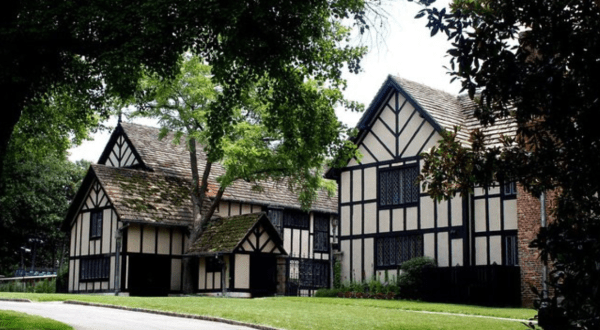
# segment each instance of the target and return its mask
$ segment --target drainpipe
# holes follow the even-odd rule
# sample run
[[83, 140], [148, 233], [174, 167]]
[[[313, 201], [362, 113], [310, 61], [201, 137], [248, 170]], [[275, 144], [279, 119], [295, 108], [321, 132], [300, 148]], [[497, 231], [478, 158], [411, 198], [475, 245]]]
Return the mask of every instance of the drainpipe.
[[[547, 272], [548, 272], [546, 264], [542, 264], [542, 301], [546, 300], [548, 296], [547, 279]], [[546, 203], [545, 192], [542, 192], [540, 196], [541, 210], [541, 227], [544, 228], [547, 226], [546, 213]]]

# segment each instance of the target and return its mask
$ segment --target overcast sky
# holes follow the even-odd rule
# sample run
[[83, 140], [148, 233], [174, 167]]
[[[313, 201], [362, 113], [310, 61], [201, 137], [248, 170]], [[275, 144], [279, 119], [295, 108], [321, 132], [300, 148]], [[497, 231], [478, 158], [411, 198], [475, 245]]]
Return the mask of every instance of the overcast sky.
[[[426, 18], [414, 19], [414, 17], [422, 7], [414, 2], [400, 1], [391, 1], [391, 5], [385, 7], [389, 16], [387, 30], [380, 31], [384, 38], [383, 42], [364, 41], [369, 47], [369, 52], [362, 61], [363, 72], [356, 74], [346, 73], [344, 77], [348, 80], [348, 86], [344, 93], [347, 99], [361, 102], [367, 107], [388, 75], [395, 75], [455, 94], [461, 89], [458, 82], [450, 83], [450, 77], [444, 67], [448, 65], [449, 61], [445, 51], [450, 48], [450, 44], [441, 33], [431, 38], [429, 29], [425, 28]], [[94, 135], [94, 141], [85, 141], [81, 146], [71, 149], [69, 159], [73, 161], [81, 159], [85, 159], [93, 162], [97, 161], [109, 138], [111, 132], [101, 132]], [[350, 126], [354, 127], [362, 115], [341, 110], [336, 112], [340, 120]], [[145, 119], [135, 119], [136, 123], [152, 126], [156, 126], [155, 122]], [[450, 0], [438, 0], [433, 6], [440, 8], [447, 5]], [[106, 125], [114, 127], [116, 124], [116, 118], [111, 118]]]

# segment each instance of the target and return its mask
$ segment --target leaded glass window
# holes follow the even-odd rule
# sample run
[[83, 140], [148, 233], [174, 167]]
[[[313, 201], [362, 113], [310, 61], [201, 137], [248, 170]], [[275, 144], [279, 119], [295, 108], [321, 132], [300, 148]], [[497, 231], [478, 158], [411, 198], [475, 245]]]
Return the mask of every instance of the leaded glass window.
[[314, 218], [314, 251], [319, 252], [329, 252], [329, 215], [325, 214], [315, 213]]
[[80, 266], [80, 281], [93, 281], [108, 280], [109, 276], [110, 266], [110, 261], [109, 257], [100, 256], [102, 257], [98, 257], [81, 259]]
[[400, 266], [404, 262], [413, 258], [423, 256], [423, 239], [422, 235], [408, 235], [406, 236], [398, 236], [378, 238], [376, 241], [376, 266], [379, 268], [392, 268]]
[[305, 212], [297, 211], [287, 210], [283, 212], [283, 223], [284, 227], [291, 228], [305, 229], [309, 229], [309, 214]]
[[268, 217], [275, 228], [276, 228], [280, 235], [282, 234], [283, 211], [282, 209], [281, 209], [269, 209], [268, 212]]
[[417, 182], [418, 170], [418, 166], [409, 166], [411, 167], [406, 167], [389, 170], [384, 170], [379, 173], [379, 202], [380, 206], [396, 206], [417, 203], [419, 196], [419, 187]]
[[102, 211], [95, 211], [90, 213], [90, 239], [96, 239], [101, 237], [102, 233]]

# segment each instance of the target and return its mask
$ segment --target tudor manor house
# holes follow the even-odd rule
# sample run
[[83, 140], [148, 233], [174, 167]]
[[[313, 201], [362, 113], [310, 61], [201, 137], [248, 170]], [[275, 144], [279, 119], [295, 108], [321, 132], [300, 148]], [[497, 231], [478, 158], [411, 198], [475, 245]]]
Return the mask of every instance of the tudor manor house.
[[[130, 295], [164, 295], [181, 293], [183, 281], [182, 258], [191, 258], [194, 268], [193, 291], [200, 294], [256, 297], [272, 295], [312, 295], [318, 289], [332, 286], [334, 261], [341, 262], [341, 281], [358, 281], [397, 276], [402, 262], [420, 256], [428, 256], [436, 260], [438, 266], [424, 277], [433, 300], [456, 302], [531, 306], [535, 297], [529, 287], [541, 285], [542, 267], [537, 251], [528, 246], [540, 227], [540, 202], [513, 182], [501, 182], [490, 188], [476, 188], [471, 195], [437, 203], [414, 181], [423, 166], [419, 155], [441, 140], [441, 130], [461, 126], [458, 138], [466, 144], [468, 131], [478, 127], [485, 133], [487, 146], [499, 145], [501, 135], [515, 135], [516, 123], [506, 120], [482, 128], [474, 115], [475, 105], [467, 96], [456, 96], [396, 76], [388, 76], [357, 125], [358, 135], [353, 141], [363, 156], [360, 162], [353, 158], [344, 168], [329, 169], [326, 177], [338, 181], [338, 194], [332, 198], [321, 192], [309, 212], [302, 212], [296, 196], [284, 183], [262, 182], [263, 192], [254, 191], [251, 183], [237, 182], [226, 190], [210, 225], [195, 242], [187, 242], [193, 212], [188, 190], [191, 182], [189, 154], [184, 145], [172, 143], [172, 135], [158, 140], [159, 129], [128, 123], [119, 123], [96, 163], [91, 166], [66, 216], [63, 227], [70, 235], [69, 274], [68, 291], [75, 293], [100, 293]], [[215, 163], [209, 180], [208, 199], [214, 198], [219, 186], [216, 179], [225, 169]], [[199, 171], [203, 170], [204, 154], [199, 150]]]

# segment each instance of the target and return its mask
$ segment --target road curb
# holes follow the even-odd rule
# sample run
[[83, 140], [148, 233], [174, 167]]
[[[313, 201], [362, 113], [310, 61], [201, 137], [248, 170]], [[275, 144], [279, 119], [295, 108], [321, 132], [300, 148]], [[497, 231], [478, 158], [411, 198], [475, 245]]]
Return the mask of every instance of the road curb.
[[0, 298], [0, 301], [4, 301], [17, 302], [26, 302], [31, 303], [32, 301], [28, 299], [14, 298]]
[[[123, 306], [106, 304], [84, 302], [67, 300], [62, 303], [69, 304], [91, 306], [117, 309], [140, 312], [162, 315], [169, 316], [193, 319], [208, 321], [219, 322], [228, 324], [233, 325], [237, 325], [262, 330], [282, 330], [282, 329], [266, 326], [232, 320], [215, 317], [199, 315], [180, 313], [146, 309], [142, 308], [135, 308]], [[26, 300], [25, 298], [20, 300]]]

